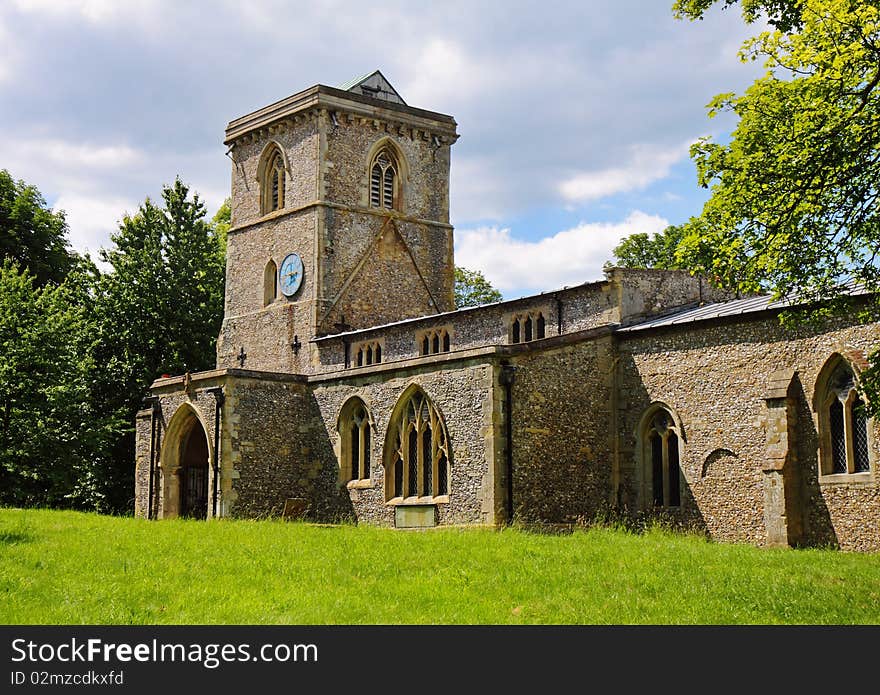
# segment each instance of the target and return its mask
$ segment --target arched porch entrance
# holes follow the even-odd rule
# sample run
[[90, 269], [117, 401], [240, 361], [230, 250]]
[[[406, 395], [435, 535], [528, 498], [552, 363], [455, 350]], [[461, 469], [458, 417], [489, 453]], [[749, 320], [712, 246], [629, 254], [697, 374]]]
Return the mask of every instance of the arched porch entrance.
[[195, 419], [183, 443], [180, 474], [180, 516], [199, 519], [207, 518], [208, 503], [209, 451], [206, 434], [200, 423]]
[[177, 411], [168, 425], [160, 460], [162, 487], [162, 503], [161, 518], [185, 517], [205, 520], [209, 514], [211, 473], [211, 450], [205, 428], [192, 405], [184, 404]]

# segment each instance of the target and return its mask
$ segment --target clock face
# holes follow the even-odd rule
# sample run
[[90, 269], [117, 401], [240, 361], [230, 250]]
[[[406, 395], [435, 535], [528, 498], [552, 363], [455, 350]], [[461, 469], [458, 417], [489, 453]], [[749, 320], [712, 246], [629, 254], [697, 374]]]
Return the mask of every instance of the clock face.
[[279, 270], [280, 289], [285, 296], [289, 297], [295, 294], [301, 286], [303, 275], [303, 264], [299, 255], [295, 253], [290, 253], [284, 259]]

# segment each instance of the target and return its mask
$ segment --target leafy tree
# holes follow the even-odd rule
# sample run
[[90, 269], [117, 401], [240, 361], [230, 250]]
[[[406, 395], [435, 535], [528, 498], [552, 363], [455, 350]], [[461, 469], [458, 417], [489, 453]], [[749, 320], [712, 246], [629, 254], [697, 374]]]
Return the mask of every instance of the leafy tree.
[[35, 287], [36, 277], [7, 258], [0, 268], [0, 391], [0, 503], [10, 504], [96, 507], [102, 504], [101, 494], [88, 484], [96, 477], [93, 468], [97, 453], [105, 449], [116, 433], [119, 423], [92, 408], [91, 389], [94, 361], [94, 329], [90, 307], [80, 294], [86, 286], [85, 269], [74, 269], [63, 284]]
[[176, 374], [213, 368], [216, 364], [215, 343], [222, 320], [225, 262], [217, 229], [205, 220], [206, 210], [198, 195], [190, 196], [188, 187], [178, 179], [172, 185], [162, 187], [162, 207], [147, 199], [133, 215], [124, 217], [116, 234], [112, 235], [113, 248], [101, 251], [103, 259], [113, 270], [100, 277], [95, 298], [100, 336], [98, 343], [99, 387], [96, 399], [103, 411], [112, 413], [128, 425], [108, 454], [106, 477], [112, 484], [114, 508], [125, 509], [130, 502], [133, 479], [134, 441], [132, 428], [134, 417], [151, 382], [162, 373]]
[[224, 264], [225, 264], [228, 231], [231, 227], [231, 198], [226, 198], [212, 219], [212, 225], [213, 231], [217, 238], [219, 250]]
[[682, 267], [676, 259], [675, 254], [679, 243], [684, 235], [685, 227], [670, 225], [663, 231], [650, 236], [646, 233], [636, 233], [624, 238], [613, 250], [615, 261], [614, 265], [630, 268], [678, 269]]
[[798, 0], [676, 0], [673, 7], [674, 14], [681, 18], [702, 19], [708, 9], [719, 2], [723, 2], [723, 10], [741, 3], [743, 17], [748, 24], [754, 22], [763, 16], [767, 18], [768, 23], [780, 30], [786, 32], [801, 26], [801, 14]]
[[[767, 71], [741, 95], [721, 94], [710, 103], [710, 116], [726, 110], [740, 117], [729, 144], [723, 145], [706, 138], [691, 147], [700, 184], [713, 192], [699, 219], [690, 224], [676, 257], [689, 267], [705, 271], [741, 291], [772, 290], [776, 295], [823, 301], [825, 310], [813, 312], [812, 317], [825, 315], [846, 301], [846, 283], [856, 282], [871, 290], [880, 290], [880, 156], [880, 3], [845, 0], [799, 0], [791, 2], [742, 2], [747, 21], [754, 20], [762, 8], [779, 27], [748, 40], [740, 51], [743, 60], [763, 60]], [[682, 16], [699, 17], [712, 3], [707, 0], [679, 1], [675, 6]]]
[[67, 234], [68, 230], [64, 213], [51, 210], [38, 190], [20, 180], [16, 182], [4, 168], [0, 173], [0, 260], [9, 259], [16, 261], [20, 267], [27, 268], [38, 284], [43, 285], [48, 282], [61, 282], [74, 264], [74, 258], [68, 247]]
[[475, 306], [499, 301], [503, 298], [501, 293], [495, 289], [480, 271], [473, 271], [459, 267], [455, 267], [454, 299], [456, 308]]

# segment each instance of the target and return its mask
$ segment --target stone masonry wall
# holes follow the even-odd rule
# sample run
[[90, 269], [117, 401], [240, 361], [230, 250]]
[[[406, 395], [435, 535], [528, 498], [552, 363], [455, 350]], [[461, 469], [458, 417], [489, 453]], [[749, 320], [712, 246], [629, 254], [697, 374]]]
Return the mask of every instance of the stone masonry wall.
[[524, 520], [559, 523], [593, 519], [596, 514], [608, 509], [612, 482], [612, 431], [609, 426], [612, 410], [613, 361], [612, 338], [607, 336], [553, 350], [528, 353], [512, 360], [515, 372], [512, 397], [514, 470], [513, 500], [516, 517]]
[[298, 115], [248, 134], [235, 141], [232, 151], [232, 228], [256, 222], [261, 216], [258, 172], [261, 156], [269, 143], [274, 142], [279, 145], [286, 159], [287, 169], [286, 175], [284, 208], [293, 209], [312, 203], [317, 199], [318, 155], [319, 151], [318, 113], [313, 111]]
[[[313, 334], [313, 294], [316, 290], [315, 263], [315, 211], [311, 209], [299, 213], [279, 215], [260, 223], [230, 233], [228, 237], [225, 313], [217, 345], [217, 368], [239, 368], [290, 373], [309, 373], [312, 359], [309, 337]], [[264, 308], [264, 268], [271, 259], [279, 269], [285, 256], [292, 252], [300, 253], [304, 268], [302, 286], [291, 299], [279, 293], [275, 301]], [[296, 335], [303, 347], [297, 353], [290, 347]], [[243, 366], [237, 359], [242, 346], [248, 356]]]
[[343, 493], [349, 496], [352, 509], [360, 522], [389, 526], [394, 526], [394, 507], [385, 503], [385, 474], [383, 456], [392, 411], [402, 395], [413, 384], [420, 386], [445, 419], [451, 452], [450, 461], [451, 478], [449, 503], [438, 503], [438, 522], [442, 524], [491, 524], [496, 522], [493, 506], [496, 457], [493, 435], [493, 368], [490, 364], [474, 362], [436, 369], [428, 368], [401, 370], [390, 374], [338, 379], [314, 385], [314, 396], [325, 430], [324, 437], [339, 451], [337, 418], [344, 404], [354, 396], [360, 397], [367, 406], [371, 419], [371, 484], [367, 487], [339, 486]]
[[[767, 377], [780, 370], [795, 369], [801, 389], [795, 395], [797, 463], [801, 479], [800, 504], [804, 518], [804, 543], [831, 544], [854, 550], [880, 550], [880, 488], [875, 477], [873, 484], [819, 485], [817, 421], [811, 407], [816, 378], [828, 358], [837, 350], [870, 351], [880, 336], [878, 325], [848, 326], [841, 320], [822, 330], [806, 327], [783, 329], [773, 315], [736, 321], [687, 324], [671, 329], [620, 334], [619, 352], [621, 464], [621, 502], [633, 510], [645, 504], [637, 453], [636, 430], [641, 416], [652, 401], [662, 401], [680, 418], [684, 436], [681, 455], [684, 491], [680, 516], [721, 540], [766, 543], [762, 470], [766, 459]], [[880, 445], [875, 434], [869, 441], [875, 462], [879, 459]]]

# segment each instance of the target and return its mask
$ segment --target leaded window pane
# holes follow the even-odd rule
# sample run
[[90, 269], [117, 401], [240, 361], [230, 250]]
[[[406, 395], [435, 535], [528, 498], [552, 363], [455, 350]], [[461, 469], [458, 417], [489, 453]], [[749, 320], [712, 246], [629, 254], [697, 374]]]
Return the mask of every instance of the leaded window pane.
[[394, 482], [394, 490], [393, 497], [403, 497], [403, 463], [398, 455], [395, 455], [393, 466]]
[[662, 439], [656, 432], [652, 431], [649, 438], [651, 451], [652, 477], [653, 502], [655, 506], [662, 506], [664, 502], [663, 489]]
[[409, 429], [408, 446], [408, 477], [407, 481], [408, 485], [407, 492], [408, 496], [418, 495], [418, 447], [419, 449], [418, 434], [413, 426]]
[[856, 397], [852, 403], [853, 446], [854, 462], [854, 472], [869, 472], [869, 465], [866, 414], [865, 415], [864, 404], [860, 398]]
[[422, 494], [426, 496], [433, 495], [432, 437], [431, 426], [427, 426], [422, 434], [423, 460], [423, 483]]
[[512, 328], [512, 339], [513, 343], [520, 343], [520, 323], [518, 319], [514, 320]]
[[439, 455], [437, 466], [438, 468], [438, 495], [443, 495], [448, 494], [448, 470], [447, 461], [444, 453], [441, 451]]
[[833, 473], [848, 473], [846, 455], [846, 440], [844, 422], [844, 409], [838, 398], [834, 398], [830, 406], [830, 428], [832, 455]]
[[450, 350], [450, 338], [448, 333], [444, 333], [443, 338], [443, 351], [445, 352], [449, 352]]
[[537, 318], [537, 331], [537, 339], [541, 339], [545, 338], [545, 320], [543, 314], [539, 314]]
[[667, 438], [668, 472], [669, 476], [669, 506], [680, 506], [680, 472], [678, 438], [674, 432], [670, 432]]
[[524, 334], [524, 341], [528, 342], [532, 340], [533, 324], [531, 317], [527, 317], [525, 321]]
[[363, 468], [362, 477], [366, 479], [370, 478], [371, 471], [370, 450], [370, 425], [365, 421], [362, 426], [363, 432], [363, 450], [361, 453], [361, 457], [363, 464]]
[[351, 427], [351, 479], [355, 480], [360, 478], [360, 431], [356, 424]]

